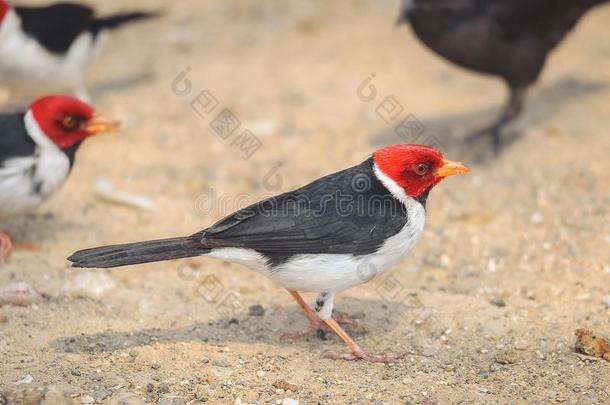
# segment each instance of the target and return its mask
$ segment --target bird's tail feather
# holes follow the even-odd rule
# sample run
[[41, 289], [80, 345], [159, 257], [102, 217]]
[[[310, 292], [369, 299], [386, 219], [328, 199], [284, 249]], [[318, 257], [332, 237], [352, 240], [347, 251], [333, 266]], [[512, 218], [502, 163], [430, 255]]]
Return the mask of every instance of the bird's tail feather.
[[131, 12], [129, 13], [124, 13], [116, 14], [105, 17], [97, 18], [96, 23], [98, 30], [105, 29], [113, 29], [130, 22], [158, 17], [162, 14], [159, 12]]
[[210, 252], [210, 249], [201, 246], [194, 243], [192, 238], [186, 237], [173, 238], [134, 243], [93, 248], [78, 251], [67, 259], [72, 262], [72, 267], [89, 268], [108, 268], [153, 262], [184, 258], [199, 256]]

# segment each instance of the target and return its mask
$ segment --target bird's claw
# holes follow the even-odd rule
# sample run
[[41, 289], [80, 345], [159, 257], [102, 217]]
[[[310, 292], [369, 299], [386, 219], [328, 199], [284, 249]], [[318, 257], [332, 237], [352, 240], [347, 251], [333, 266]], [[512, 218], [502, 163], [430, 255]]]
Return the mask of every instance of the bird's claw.
[[323, 353], [322, 357], [331, 359], [336, 360], [345, 360], [349, 361], [358, 360], [362, 360], [375, 363], [393, 363], [398, 361], [406, 357], [407, 353], [398, 354], [381, 352], [379, 353], [367, 353], [363, 351], [359, 351], [347, 353], [343, 352], [332, 351], [328, 351]]
[[[288, 332], [283, 333], [280, 337], [280, 340], [288, 339], [291, 340], [297, 340], [315, 333], [320, 340], [326, 340], [326, 334], [334, 332], [321, 320], [315, 322], [311, 322], [308, 328], [302, 331]], [[334, 320], [341, 325], [347, 325], [356, 329], [361, 328], [361, 324], [359, 320], [350, 317], [349, 313], [341, 312], [335, 312], [333, 315]]]

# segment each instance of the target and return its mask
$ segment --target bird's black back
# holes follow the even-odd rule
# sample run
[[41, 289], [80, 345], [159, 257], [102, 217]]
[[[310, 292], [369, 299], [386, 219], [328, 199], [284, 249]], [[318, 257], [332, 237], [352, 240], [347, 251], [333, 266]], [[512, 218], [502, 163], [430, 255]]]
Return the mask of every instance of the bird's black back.
[[35, 39], [50, 52], [57, 54], [65, 54], [70, 48], [75, 39], [82, 33], [87, 32], [91, 33], [94, 39], [102, 29], [113, 29], [131, 21], [143, 19], [157, 16], [157, 13], [135, 12], [122, 13], [100, 18], [96, 18], [94, 10], [87, 6], [73, 3], [64, 2], [42, 7], [23, 7], [19, 6], [14, 8], [21, 20], [23, 29], [26, 34]]
[[511, 85], [520, 86], [528, 85], [536, 80], [544, 65], [547, 55], [565, 36], [575, 25], [583, 14], [590, 8], [603, 0], [412, 0], [402, 11], [401, 18], [410, 23], [417, 36], [432, 50], [451, 61], [463, 67], [484, 73], [498, 75], [506, 79]]
[[296, 254], [345, 254], [364, 255], [377, 251], [388, 238], [396, 234], [406, 225], [408, 218], [406, 207], [392, 195], [374, 175], [372, 158], [359, 165], [319, 179], [297, 190], [264, 200], [235, 213], [190, 239], [208, 248], [237, 247], [253, 249], [264, 254], [272, 265], [279, 264]]
[[32, 37], [52, 53], [62, 54], [66, 53], [76, 38], [85, 31], [90, 31], [93, 35], [97, 34], [94, 29], [95, 25], [94, 11], [89, 7], [82, 5], [70, 3], [58, 3], [44, 7], [15, 7], [15, 11], [21, 19], [22, 28], [26, 34]]

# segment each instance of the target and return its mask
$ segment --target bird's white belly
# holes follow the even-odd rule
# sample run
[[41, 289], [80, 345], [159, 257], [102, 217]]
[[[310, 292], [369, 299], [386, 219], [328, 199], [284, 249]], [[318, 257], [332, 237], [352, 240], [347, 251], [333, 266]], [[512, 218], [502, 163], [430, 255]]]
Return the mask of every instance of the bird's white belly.
[[0, 169], [0, 218], [15, 215], [34, 208], [51, 196], [62, 186], [70, 171], [70, 162], [67, 156], [52, 143], [42, 132], [32, 116], [30, 111], [25, 116], [25, 124], [37, 145], [37, 150], [34, 156], [20, 157], [14, 158], [4, 162]]
[[386, 270], [406, 255], [414, 248], [422, 233], [425, 222], [425, 208], [418, 203], [409, 207], [409, 218], [408, 222], [399, 233], [387, 239], [377, 252], [366, 255], [356, 256], [349, 254], [302, 254], [292, 257], [285, 263], [273, 268], [269, 268], [263, 255], [250, 249], [236, 248], [222, 248], [214, 249], [208, 256], [228, 261], [242, 264], [262, 274], [267, 276], [280, 285], [288, 289], [305, 292], [338, 292], [369, 281]]
[[30, 175], [30, 170], [27, 166], [32, 167], [26, 160], [30, 158], [18, 158], [11, 162], [0, 170], [0, 218], [12, 216], [34, 208], [43, 202], [43, 196], [34, 192]]

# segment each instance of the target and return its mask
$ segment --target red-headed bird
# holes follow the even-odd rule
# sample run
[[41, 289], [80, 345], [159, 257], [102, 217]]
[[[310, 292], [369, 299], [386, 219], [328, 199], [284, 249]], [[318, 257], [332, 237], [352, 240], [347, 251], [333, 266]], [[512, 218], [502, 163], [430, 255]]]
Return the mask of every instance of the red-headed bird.
[[[385, 353], [367, 353], [352, 340], [332, 315], [335, 294], [367, 281], [386, 270], [414, 248], [423, 231], [425, 219], [425, 204], [429, 191], [445, 177], [470, 171], [463, 164], [446, 160], [437, 149], [421, 145], [397, 145], [381, 148], [361, 164], [319, 179], [299, 189], [260, 201], [229, 216], [212, 226], [191, 236], [88, 249], [74, 253], [69, 259], [74, 267], [107, 268], [197, 256], [207, 256], [242, 264], [268, 277], [289, 291], [310, 320], [310, 332], [326, 324], [351, 348], [349, 353], [327, 352], [326, 357], [349, 360], [358, 359], [379, 362], [392, 361], [402, 356]], [[318, 292], [315, 312], [304, 301], [298, 292]]]
[[[77, 99], [64, 96], [46, 96], [35, 101], [27, 111], [18, 113], [0, 114], [0, 219], [20, 214], [36, 207], [57, 192], [68, 176], [73, 165], [76, 151], [85, 139], [103, 132], [112, 132], [118, 129], [118, 123], [94, 115], [94, 108]], [[12, 249], [12, 240], [6, 232], [0, 232], [0, 262], [4, 261]]]

